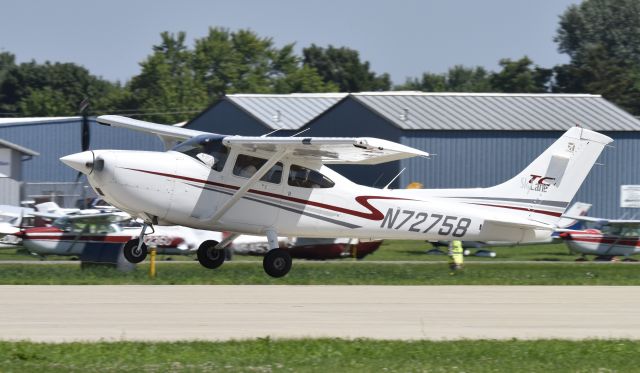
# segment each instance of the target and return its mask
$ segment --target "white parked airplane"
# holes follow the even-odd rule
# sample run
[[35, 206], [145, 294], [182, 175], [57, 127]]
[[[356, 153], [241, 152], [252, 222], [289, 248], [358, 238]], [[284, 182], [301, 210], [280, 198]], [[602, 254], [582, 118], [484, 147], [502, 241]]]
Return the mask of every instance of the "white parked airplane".
[[[291, 267], [291, 256], [278, 246], [277, 236], [375, 238], [384, 239], [508, 241], [521, 242], [535, 241], [548, 236], [604, 148], [612, 139], [599, 133], [578, 127], [572, 128], [514, 178], [494, 187], [466, 189], [378, 189], [355, 184], [329, 168], [326, 164], [375, 164], [418, 156], [429, 156], [426, 152], [389, 141], [373, 138], [321, 138], [225, 136], [109, 115], [98, 117], [98, 123], [158, 134], [167, 147], [177, 141], [185, 141], [164, 152], [105, 150], [86, 151], [62, 157], [61, 161], [86, 175], [94, 190], [109, 203], [145, 221], [141, 233], [143, 237], [149, 224], [181, 225], [202, 229], [266, 235], [271, 249], [264, 257], [263, 268], [272, 277], [286, 276]], [[226, 239], [221, 242], [205, 241], [198, 249], [198, 260], [206, 268], [217, 268], [225, 261], [222, 249], [232, 240]], [[139, 240], [132, 240], [125, 247], [128, 259], [141, 262], [146, 256], [146, 246]]]

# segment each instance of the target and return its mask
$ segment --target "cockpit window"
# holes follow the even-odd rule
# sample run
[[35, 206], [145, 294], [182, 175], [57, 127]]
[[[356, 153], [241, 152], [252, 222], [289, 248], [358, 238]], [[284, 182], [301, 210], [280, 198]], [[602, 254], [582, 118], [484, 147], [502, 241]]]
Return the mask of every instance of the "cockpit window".
[[216, 171], [222, 171], [227, 159], [229, 151], [227, 147], [223, 145], [222, 140], [225, 136], [213, 135], [199, 135], [178, 145], [171, 150], [182, 153], [196, 159]]
[[289, 174], [288, 185], [305, 188], [331, 188], [335, 185], [333, 181], [319, 172], [308, 168], [296, 165], [291, 165]]
[[[266, 159], [240, 154], [239, 154], [233, 169], [233, 174], [242, 177], [249, 178], [255, 174], [259, 168], [261, 168], [267, 161]], [[281, 182], [283, 165], [280, 161], [273, 166], [271, 168], [260, 180], [271, 183], [278, 184]]]

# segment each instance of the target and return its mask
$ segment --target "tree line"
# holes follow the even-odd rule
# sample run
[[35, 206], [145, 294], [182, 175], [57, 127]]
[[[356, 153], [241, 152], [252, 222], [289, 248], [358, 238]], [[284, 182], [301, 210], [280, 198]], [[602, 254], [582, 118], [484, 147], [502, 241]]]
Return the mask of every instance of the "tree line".
[[599, 94], [635, 115], [640, 114], [640, 0], [586, 0], [578, 5], [570, 5], [560, 17], [555, 39], [559, 51], [570, 56], [570, 63], [548, 67], [539, 66], [526, 56], [516, 60], [500, 59], [498, 71], [489, 71], [482, 67], [453, 66], [445, 74], [426, 73], [394, 86], [389, 75], [372, 72], [369, 62], [361, 60], [358, 51], [345, 47], [311, 45], [302, 49], [302, 55], [295, 54], [293, 42], [277, 48], [272, 39], [244, 29], [234, 31], [220, 27], [210, 28], [206, 36], [195, 39], [192, 47], [188, 47], [185, 32], [161, 32], [159, 44], [153, 46], [151, 54], [141, 63], [140, 73], [125, 83], [112, 82], [93, 75], [84, 67], [71, 63], [38, 63], [34, 61], [17, 64], [11, 52], [0, 52], [0, 116], [55, 116], [78, 115], [78, 104], [88, 97], [91, 114], [117, 113], [165, 123], [187, 120], [225, 94], [236, 93], [347, 92], [401, 90], [415, 90], [431, 92], [580, 93]]

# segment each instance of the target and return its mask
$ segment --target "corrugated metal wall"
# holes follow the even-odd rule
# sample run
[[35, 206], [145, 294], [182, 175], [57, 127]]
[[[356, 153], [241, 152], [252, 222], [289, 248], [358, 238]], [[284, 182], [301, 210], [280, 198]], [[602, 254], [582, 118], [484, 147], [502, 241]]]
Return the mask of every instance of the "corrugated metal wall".
[[[74, 181], [77, 173], [60, 162], [59, 157], [81, 151], [81, 123], [80, 119], [28, 124], [10, 125], [0, 125], [0, 137], [16, 144], [27, 147], [40, 153], [41, 155], [23, 163], [23, 180], [29, 182]], [[129, 130], [98, 125], [95, 121], [90, 121], [91, 135], [91, 149], [124, 149], [147, 150], [163, 150], [162, 144], [157, 137]]]
[[[562, 132], [526, 131], [407, 131], [400, 141], [406, 145], [437, 154], [428, 160], [414, 158], [402, 161], [402, 167], [408, 167], [401, 179], [400, 185], [404, 186], [413, 181], [418, 181], [424, 184], [426, 188], [451, 188], [484, 187], [495, 185], [509, 179], [518, 173], [558, 138]], [[620, 209], [620, 185], [627, 184], [640, 185], [640, 175], [637, 171], [637, 162], [640, 157], [640, 134], [633, 132], [612, 132], [606, 134], [614, 138], [613, 147], [605, 149], [599, 160], [603, 165], [595, 165], [573, 201], [581, 201], [594, 204], [588, 215], [611, 218], [640, 216], [640, 209]]]
[[9, 178], [0, 178], [0, 205], [18, 205], [20, 201], [20, 182]]

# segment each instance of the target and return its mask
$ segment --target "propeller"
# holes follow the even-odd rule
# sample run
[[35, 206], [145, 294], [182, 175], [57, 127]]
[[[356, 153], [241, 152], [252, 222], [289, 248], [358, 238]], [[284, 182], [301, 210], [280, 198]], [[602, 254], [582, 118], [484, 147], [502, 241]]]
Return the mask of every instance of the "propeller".
[[[85, 97], [79, 105], [79, 112], [82, 117], [81, 128], [81, 147], [82, 151], [87, 151], [90, 146], [90, 127], [88, 117], [88, 110], [90, 105], [89, 103], [89, 99]], [[77, 186], [83, 172], [78, 172], [75, 179], [75, 183]], [[86, 201], [83, 201], [83, 204], [86, 204]], [[86, 208], [86, 206], [83, 207]]]

